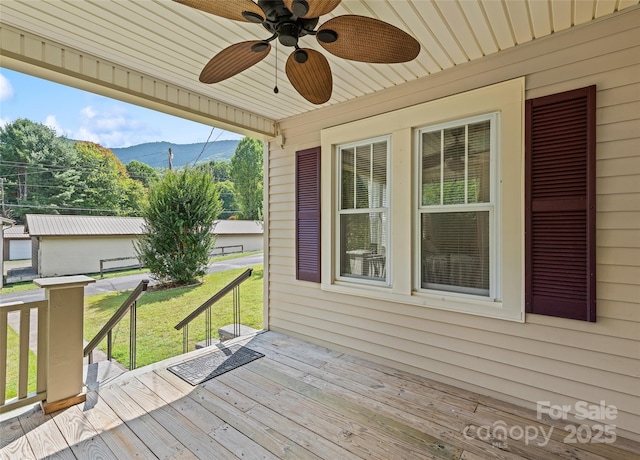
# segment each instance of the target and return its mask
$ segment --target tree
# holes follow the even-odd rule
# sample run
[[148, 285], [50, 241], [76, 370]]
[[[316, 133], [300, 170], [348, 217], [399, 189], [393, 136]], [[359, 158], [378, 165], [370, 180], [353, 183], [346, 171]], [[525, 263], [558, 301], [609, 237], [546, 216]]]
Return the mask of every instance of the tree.
[[204, 273], [214, 241], [211, 231], [214, 222], [217, 218], [221, 207], [217, 188], [210, 175], [200, 170], [187, 168], [182, 170], [169, 172], [163, 179], [151, 187], [149, 192], [148, 203], [143, 212], [146, 228], [145, 234], [137, 243], [135, 247], [140, 260], [158, 280], [179, 285], [194, 284]]
[[220, 215], [220, 219], [228, 219], [236, 214], [236, 210], [237, 206], [235, 200], [233, 185], [232, 181], [225, 181], [216, 183], [219, 193], [220, 198], [222, 205], [222, 209]]
[[142, 183], [145, 188], [148, 188], [160, 179], [160, 176], [157, 170], [151, 166], [148, 165], [137, 160], [131, 160], [126, 166], [129, 177]]
[[210, 160], [212, 161], [195, 166], [195, 169], [207, 172], [212, 177], [218, 188], [220, 197], [222, 204], [222, 209], [220, 215], [220, 219], [228, 219], [237, 214], [237, 205], [235, 200], [235, 196], [233, 183], [230, 179], [230, 164], [225, 161], [220, 161]]
[[220, 182], [229, 181], [231, 177], [230, 174], [230, 164], [225, 161], [218, 161], [212, 160], [210, 161], [196, 166], [197, 169], [202, 169], [208, 171], [209, 173], [213, 177], [215, 182]]
[[144, 197], [144, 191], [141, 183], [130, 178], [124, 166], [116, 156], [110, 150], [92, 142], [79, 142], [74, 145], [77, 153], [77, 168], [79, 172], [78, 190], [75, 196], [77, 206], [83, 209], [82, 213], [99, 214], [138, 214], [143, 205]]
[[66, 207], [71, 205], [73, 188], [76, 172], [73, 168], [75, 157], [71, 144], [66, 139], [57, 137], [54, 130], [42, 124], [33, 122], [27, 119], [18, 119], [0, 129], [0, 176], [5, 179], [4, 188], [6, 206], [12, 210], [12, 216], [20, 220], [23, 215], [29, 212], [56, 212], [54, 207]]
[[231, 180], [230, 171], [230, 163], [225, 161], [219, 161], [217, 162], [213, 162], [212, 167], [212, 172], [215, 182], [223, 182]]
[[0, 169], [5, 195], [5, 209], [11, 210], [11, 216], [21, 222], [26, 213], [105, 214], [137, 214], [145, 199], [145, 190], [141, 183], [130, 178], [124, 166], [110, 150], [89, 142], [73, 142], [61, 137], [57, 137], [54, 130], [44, 125], [25, 119], [19, 119], [0, 129]]
[[230, 174], [234, 184], [235, 198], [240, 212], [240, 216], [244, 219], [257, 220], [262, 220], [263, 200], [263, 146], [258, 140], [245, 137], [238, 144], [231, 160]]

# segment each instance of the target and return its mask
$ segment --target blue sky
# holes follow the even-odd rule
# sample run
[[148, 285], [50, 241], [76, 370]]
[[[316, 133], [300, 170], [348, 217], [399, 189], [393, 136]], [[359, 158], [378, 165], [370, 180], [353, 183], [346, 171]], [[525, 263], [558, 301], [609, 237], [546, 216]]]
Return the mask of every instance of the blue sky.
[[125, 147], [142, 143], [164, 141], [180, 144], [204, 142], [210, 137], [210, 141], [242, 138], [238, 134], [215, 128], [212, 134], [212, 127], [157, 112], [13, 71], [0, 67], [0, 127], [19, 118], [25, 118], [49, 126], [68, 138], [95, 142], [107, 148]]

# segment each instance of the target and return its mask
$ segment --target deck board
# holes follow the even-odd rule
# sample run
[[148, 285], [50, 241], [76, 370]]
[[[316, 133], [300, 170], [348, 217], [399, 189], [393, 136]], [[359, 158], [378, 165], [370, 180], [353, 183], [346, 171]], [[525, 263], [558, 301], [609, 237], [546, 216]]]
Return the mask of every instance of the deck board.
[[17, 418], [23, 428], [32, 451], [33, 458], [39, 458], [52, 457], [63, 460], [74, 459], [75, 457], [61, 432], [58, 428], [51, 415], [46, 415], [39, 409], [33, 409]]
[[[38, 408], [0, 423], [0, 458], [108, 458], [263, 459], [340, 460], [405, 458], [409, 459], [498, 459], [502, 460], [567, 458], [585, 460], [638, 458], [640, 443], [622, 439], [614, 444], [592, 443], [565, 444], [564, 422], [537, 420], [535, 412], [347, 354], [268, 331], [251, 338], [236, 341], [264, 354], [261, 358], [196, 386], [191, 385], [167, 370], [174, 360], [127, 373], [89, 392], [86, 403], [46, 416]], [[505, 443], [463, 435], [465, 428], [496, 424], [503, 423], [506, 428], [532, 426], [551, 434], [549, 442], [542, 445], [542, 437], [529, 441], [509, 439]]]
[[84, 413], [87, 419], [113, 452], [117, 458], [125, 458], [132, 452], [136, 452], [137, 458], [144, 459], [155, 459], [156, 457], [153, 453], [142, 441], [108, 405], [105, 401], [98, 396], [96, 392], [90, 392], [87, 396], [87, 407]]
[[0, 458], [4, 459], [25, 458], [29, 458], [34, 456], [32, 449], [25, 435], [25, 433], [18, 419], [12, 419], [0, 425]]
[[[215, 415], [219, 417], [239, 432], [246, 433], [251, 433], [251, 439], [266, 449], [278, 458], [308, 460], [320, 460], [320, 457], [314, 454], [277, 431], [271, 428], [260, 420], [249, 416], [244, 412], [223, 400], [207, 390], [200, 386], [193, 387], [173, 374], [165, 370], [158, 370], [155, 374], [171, 383], [185, 389], [189, 397]], [[192, 388], [184, 388], [185, 385]]]
[[171, 433], [186, 447], [199, 458], [210, 460], [215, 459], [223, 460], [236, 458], [235, 456], [192, 422], [188, 416], [165, 402], [162, 398], [135, 378], [131, 378], [119, 383], [121, 389], [132, 396], [135, 401], [155, 420]]
[[[364, 458], [388, 458], [394, 451], [390, 443], [385, 442], [369, 427], [357, 423], [345, 416], [329, 409], [263, 377], [244, 369], [238, 369], [232, 373], [221, 376], [220, 380], [229, 386], [256, 400], [262, 400], [264, 405], [285, 415], [295, 422], [310, 429], [319, 435], [340, 446], [354, 454]], [[396, 453], [401, 452], [405, 455], [410, 454], [404, 449], [396, 449]]]
[[211, 437], [237, 457], [257, 459], [274, 459], [278, 458], [261, 445], [217, 416], [214, 412], [209, 411], [207, 407], [196, 400], [189, 397], [189, 393], [193, 390], [194, 386], [187, 392], [181, 390], [154, 372], [150, 372], [137, 377], [140, 381], [146, 385], [201, 430], [203, 434]]
[[321, 458], [337, 458], [348, 460], [360, 458], [303, 425], [296, 422], [283, 413], [278, 407], [271, 408], [257, 402], [235, 388], [226, 385], [215, 378], [201, 386], [201, 391], [207, 391], [216, 398], [224, 401], [233, 406], [242, 410], [251, 418], [265, 424], [271, 429], [286, 433], [288, 438], [304, 447]]
[[65, 410], [60, 411], [53, 414], [53, 420], [65, 439], [76, 458], [98, 458], [118, 460], [118, 457], [109, 448], [104, 440], [99, 436], [85, 416], [85, 412], [76, 405]]
[[458, 449], [408, 424], [391, 417], [382, 405], [374, 404], [367, 404], [373, 400], [344, 389], [339, 389], [321, 384], [313, 385], [307, 374], [274, 361], [268, 362], [257, 361], [245, 367], [250, 370], [282, 385], [289, 390], [313, 401], [359, 425], [365, 426], [369, 425], [372, 433], [379, 439], [406, 451], [408, 455], [419, 456], [425, 454], [429, 457], [433, 454], [434, 458], [441, 458], [458, 459], [461, 453]]
[[[319, 369], [288, 357], [279, 353], [270, 353], [269, 357], [280, 363], [304, 372], [306, 381], [315, 381], [317, 386], [321, 386], [325, 389], [332, 388], [339, 393], [340, 389], [347, 390], [422, 418], [456, 430], [462, 430], [468, 422], [462, 418], [462, 414], [475, 411], [477, 404], [458, 398], [444, 396], [435, 392], [414, 392], [415, 385], [411, 388], [395, 384], [389, 378], [385, 379], [380, 376], [373, 377], [361, 374], [353, 370], [347, 369], [347, 365], [341, 365], [338, 360], [330, 365], [322, 365]], [[254, 347], [259, 351], [261, 347]]]
[[167, 430], [140, 406], [127, 394], [120, 389], [118, 385], [113, 385], [109, 387], [100, 389], [99, 398], [104, 400], [110, 407], [154, 454], [161, 459], [178, 458], [193, 459], [197, 458]]

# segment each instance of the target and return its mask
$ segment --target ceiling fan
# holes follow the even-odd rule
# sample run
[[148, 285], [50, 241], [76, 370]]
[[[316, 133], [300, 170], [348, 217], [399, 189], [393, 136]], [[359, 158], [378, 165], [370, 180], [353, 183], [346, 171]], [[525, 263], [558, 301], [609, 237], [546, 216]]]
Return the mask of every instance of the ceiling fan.
[[273, 35], [267, 39], [240, 42], [223, 49], [206, 64], [198, 78], [201, 82], [210, 84], [220, 82], [245, 70], [264, 59], [271, 50], [271, 42], [277, 38], [282, 45], [295, 48], [287, 60], [285, 70], [289, 80], [298, 93], [311, 103], [322, 104], [330, 99], [332, 91], [332, 73], [327, 59], [317, 50], [299, 47], [299, 39], [307, 35], [315, 36], [319, 44], [329, 53], [345, 59], [370, 63], [396, 63], [407, 62], [416, 58], [420, 50], [420, 45], [414, 38], [400, 29], [383, 21], [359, 15], [344, 15], [335, 17], [325, 22], [317, 28], [319, 17], [330, 12], [338, 6], [341, 0], [260, 0], [256, 3], [251, 0], [174, 0], [174, 1], [205, 12], [229, 19], [260, 24]]

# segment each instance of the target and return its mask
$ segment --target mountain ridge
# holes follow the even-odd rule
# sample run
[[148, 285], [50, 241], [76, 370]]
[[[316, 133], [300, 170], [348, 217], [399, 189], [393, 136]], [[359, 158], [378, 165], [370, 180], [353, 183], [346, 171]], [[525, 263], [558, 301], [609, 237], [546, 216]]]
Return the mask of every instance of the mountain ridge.
[[218, 161], [230, 161], [240, 140], [224, 140], [205, 143], [179, 144], [163, 141], [143, 143], [127, 147], [109, 149], [120, 159], [123, 164], [127, 164], [134, 159], [153, 167], [162, 168], [167, 168], [169, 164], [169, 147], [173, 153], [172, 166], [176, 168], [183, 167], [188, 164], [193, 165], [197, 159], [197, 164], [205, 163], [213, 160]]

